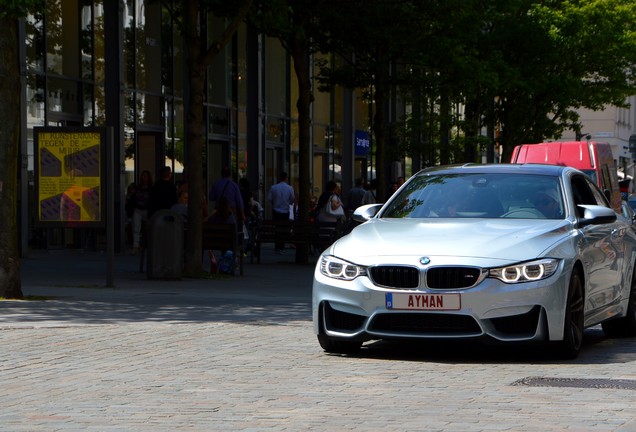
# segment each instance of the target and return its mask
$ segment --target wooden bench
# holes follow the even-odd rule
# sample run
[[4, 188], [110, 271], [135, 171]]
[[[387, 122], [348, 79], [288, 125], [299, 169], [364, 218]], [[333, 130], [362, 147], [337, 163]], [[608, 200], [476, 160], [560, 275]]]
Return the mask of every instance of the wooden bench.
[[251, 255], [250, 256], [250, 262], [253, 263], [255, 256], [259, 264], [261, 261], [261, 243], [274, 243], [278, 241], [282, 243], [294, 243], [293, 226], [293, 221], [289, 220], [260, 220], [257, 225], [254, 231], [255, 238], [253, 239]]
[[238, 259], [239, 275], [243, 275], [242, 233], [238, 233], [235, 224], [221, 223], [204, 222], [202, 228], [202, 247], [203, 251], [209, 250], [218, 251], [232, 250], [235, 260]]
[[255, 237], [250, 261], [252, 264], [255, 256], [257, 260], [257, 264], [261, 262], [261, 243], [274, 243], [278, 242], [286, 244], [303, 245], [307, 245], [311, 248], [311, 252], [321, 252], [339, 237], [340, 227], [339, 223], [328, 223], [306, 222], [287, 220], [261, 220], [258, 224], [255, 230]]
[[313, 247], [317, 249], [317, 253], [319, 254], [339, 238], [343, 235], [343, 225], [339, 222], [317, 222], [315, 227], [316, 233]]

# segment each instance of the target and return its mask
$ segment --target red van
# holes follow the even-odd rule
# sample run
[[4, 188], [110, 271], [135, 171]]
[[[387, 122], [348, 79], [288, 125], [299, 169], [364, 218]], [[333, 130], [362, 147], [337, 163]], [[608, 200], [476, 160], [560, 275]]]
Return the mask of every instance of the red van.
[[515, 147], [511, 158], [511, 163], [538, 163], [570, 166], [578, 169], [590, 176], [605, 193], [609, 198], [612, 207], [617, 213], [621, 214], [621, 198], [616, 165], [609, 143], [589, 141], [573, 141], [569, 142], [552, 142], [532, 144], [523, 144]]

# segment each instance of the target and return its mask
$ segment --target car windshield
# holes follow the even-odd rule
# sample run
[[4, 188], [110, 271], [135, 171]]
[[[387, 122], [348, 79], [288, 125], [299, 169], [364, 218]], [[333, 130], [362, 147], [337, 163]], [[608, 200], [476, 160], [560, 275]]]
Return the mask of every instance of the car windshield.
[[384, 218], [504, 218], [527, 219], [561, 219], [565, 216], [559, 177], [540, 175], [525, 175], [504, 173], [468, 174], [437, 174], [433, 173], [420, 175], [412, 179], [398, 195], [392, 198], [380, 216]]

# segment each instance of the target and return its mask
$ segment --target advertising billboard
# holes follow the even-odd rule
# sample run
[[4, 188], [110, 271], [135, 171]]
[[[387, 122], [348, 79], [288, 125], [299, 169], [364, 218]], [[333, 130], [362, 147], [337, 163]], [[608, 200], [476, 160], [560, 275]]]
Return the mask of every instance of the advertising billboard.
[[104, 226], [105, 180], [104, 174], [105, 160], [105, 133], [103, 128], [80, 128], [43, 127], [34, 129], [35, 181], [37, 204], [37, 212], [36, 223], [40, 225], [75, 227]]

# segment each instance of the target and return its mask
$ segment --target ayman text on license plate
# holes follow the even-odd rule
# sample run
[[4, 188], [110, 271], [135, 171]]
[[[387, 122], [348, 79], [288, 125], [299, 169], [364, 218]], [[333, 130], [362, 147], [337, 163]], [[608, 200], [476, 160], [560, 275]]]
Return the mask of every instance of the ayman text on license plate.
[[459, 310], [461, 307], [461, 299], [460, 294], [429, 294], [407, 293], [386, 293], [386, 305], [387, 309], [409, 310]]

